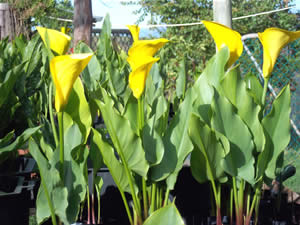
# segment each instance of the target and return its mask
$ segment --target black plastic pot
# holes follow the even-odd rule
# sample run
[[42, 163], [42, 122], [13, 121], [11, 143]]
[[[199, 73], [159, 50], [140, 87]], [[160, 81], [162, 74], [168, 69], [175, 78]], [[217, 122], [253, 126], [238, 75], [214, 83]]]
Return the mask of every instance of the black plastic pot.
[[34, 207], [35, 204], [34, 199], [34, 194], [35, 181], [28, 179], [31, 173], [34, 166], [34, 161], [27, 159], [23, 159], [18, 162], [22, 163], [19, 165], [14, 163], [13, 167], [16, 169], [15, 171], [11, 170], [2, 171], [0, 174], [0, 224], [3, 225], [25, 225], [29, 223], [29, 209]]

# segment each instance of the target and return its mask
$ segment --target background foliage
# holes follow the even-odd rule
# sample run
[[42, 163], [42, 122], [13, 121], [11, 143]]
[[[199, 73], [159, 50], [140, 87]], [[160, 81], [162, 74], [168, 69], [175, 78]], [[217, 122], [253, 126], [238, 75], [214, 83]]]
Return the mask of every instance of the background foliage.
[[73, 8], [71, 4], [70, 0], [0, 0], [1, 3], [9, 3], [12, 10], [13, 18], [15, 25], [16, 32], [16, 36], [23, 34], [28, 40], [31, 36], [32, 27], [38, 25], [50, 28], [56, 29], [60, 29], [61, 26], [67, 26], [66, 22], [56, 20], [51, 17], [69, 19], [73, 19]]

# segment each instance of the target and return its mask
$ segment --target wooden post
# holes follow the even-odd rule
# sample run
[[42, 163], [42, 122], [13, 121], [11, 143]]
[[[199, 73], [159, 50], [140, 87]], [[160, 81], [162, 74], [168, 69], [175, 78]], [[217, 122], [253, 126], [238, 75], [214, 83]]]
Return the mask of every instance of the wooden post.
[[13, 23], [12, 14], [8, 3], [0, 3], [0, 39], [1, 39], [8, 37], [11, 41], [14, 37], [14, 27]]
[[232, 11], [231, 0], [213, 0], [213, 9], [214, 21], [222, 24], [228, 27], [232, 28]]
[[92, 22], [93, 18], [92, 13], [92, 5], [91, 0], [74, 0], [74, 47], [80, 41], [84, 42], [90, 46], [91, 44], [91, 40]]

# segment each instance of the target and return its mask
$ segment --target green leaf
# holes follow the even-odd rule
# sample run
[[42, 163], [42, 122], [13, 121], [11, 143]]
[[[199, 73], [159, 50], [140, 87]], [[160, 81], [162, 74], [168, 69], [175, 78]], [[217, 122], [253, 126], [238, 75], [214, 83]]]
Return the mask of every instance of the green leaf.
[[135, 97], [131, 94], [129, 99], [128, 100], [125, 108], [124, 117], [126, 117], [130, 123], [132, 130], [137, 134], [139, 133], [138, 122], [137, 117], [138, 119], [138, 103]]
[[[168, 124], [169, 115], [169, 111], [170, 103], [167, 102], [163, 94], [162, 94], [155, 99], [153, 103], [149, 109], [150, 113], [149, 117], [151, 121], [152, 122], [148, 121], [145, 123], [149, 123], [153, 124], [151, 126], [155, 127], [156, 130], [162, 137], [165, 132]], [[153, 121], [152, 119], [153, 117]]]
[[[83, 80], [85, 85], [87, 86], [88, 90], [92, 91], [96, 91], [98, 84], [99, 81], [100, 83], [104, 81], [102, 70], [99, 62], [96, 56], [97, 55], [93, 55], [91, 59], [86, 67], [83, 71], [81, 76]], [[76, 46], [76, 50], [75, 51], [79, 53], [92, 53], [93, 51], [88, 45], [83, 42], [81, 42]]]
[[145, 100], [145, 101], [148, 105], [152, 106], [153, 103], [155, 99], [159, 96], [163, 95], [163, 81], [160, 74], [159, 67], [157, 63], [155, 63], [152, 67], [146, 81]]
[[207, 81], [210, 85], [215, 87], [218, 91], [219, 85], [220, 87], [220, 82], [223, 78], [225, 73], [224, 74], [224, 69], [226, 65], [229, 58], [229, 49], [226, 47], [224, 47], [214, 55], [209, 61], [203, 73], [200, 77], [203, 76], [205, 77]]
[[118, 55], [114, 52], [113, 53], [111, 59], [107, 60], [106, 61], [106, 71], [109, 78], [109, 82], [108, 83], [113, 94], [118, 95], [120, 95], [124, 93], [126, 89], [126, 83], [125, 79], [127, 78], [126, 73], [126, 69], [120, 67]]
[[125, 117], [120, 115], [114, 107], [114, 103], [111, 97], [107, 93], [104, 89], [100, 89], [102, 90], [103, 101], [95, 100], [101, 112], [106, 126], [115, 148], [120, 156], [123, 155], [129, 169], [135, 172], [145, 178], [149, 168], [149, 166], [145, 157], [145, 153], [142, 144], [141, 140], [135, 133], [132, 129], [129, 121]]
[[248, 128], [237, 113], [233, 105], [229, 101], [229, 100], [215, 92], [214, 99], [212, 103], [213, 116], [212, 119], [212, 128], [219, 132], [227, 138], [230, 142], [230, 152], [226, 155], [224, 163], [224, 170], [232, 176], [238, 176], [242, 178], [250, 183], [254, 183], [254, 159], [252, 153], [253, 153], [254, 145], [252, 140], [252, 136]]
[[165, 178], [169, 175], [167, 180], [167, 184], [170, 189], [173, 189], [177, 178], [178, 173], [182, 167], [185, 160], [188, 154], [192, 151], [193, 147], [188, 135], [188, 128], [190, 115], [193, 101], [194, 101], [194, 97], [191, 90], [189, 90], [186, 95], [186, 97], [182, 103], [179, 107], [178, 111], [171, 121], [169, 126], [166, 131], [163, 140], [164, 146], [166, 150], [163, 157], [162, 161], [157, 165], [151, 168], [151, 179], [155, 181], [161, 180]]
[[92, 123], [92, 121], [90, 109], [84, 93], [84, 89], [81, 81], [79, 77], [75, 82], [69, 98], [69, 100], [65, 108], [64, 109], [64, 120], [63, 118], [64, 126], [64, 130], [66, 131], [75, 123], [77, 124], [84, 138], [84, 143], [86, 142], [89, 135]]
[[92, 162], [93, 166], [94, 176], [96, 176], [96, 174], [100, 168], [102, 168], [104, 164], [101, 152], [100, 152], [98, 147], [96, 143], [95, 144], [94, 139], [91, 139], [90, 149], [89, 150], [90, 154], [90, 158]]
[[246, 88], [246, 84], [241, 78], [239, 72], [239, 68], [235, 67], [226, 73], [225, 77], [221, 83], [223, 90], [224, 94], [227, 98], [237, 109], [238, 114], [248, 127], [251, 131], [256, 148], [257, 151], [260, 152], [263, 150], [265, 142], [264, 133], [259, 119], [259, 115], [261, 111], [260, 105], [256, 104], [254, 99], [249, 94]]
[[42, 154], [39, 148], [35, 142], [31, 138], [29, 141], [29, 150], [31, 154], [37, 163], [41, 177], [42, 181], [42, 185], [40, 187], [37, 198], [36, 202], [37, 208], [37, 212], [36, 214], [37, 218], [37, 222], [40, 224], [50, 217], [51, 213], [47, 196], [48, 196], [50, 201], [53, 206], [54, 213], [58, 216], [63, 223], [70, 224], [68, 223], [72, 222], [67, 220], [67, 212], [66, 212], [68, 204], [68, 194], [67, 189], [62, 185], [60, 177], [59, 172], [56, 167], [57, 166], [57, 162], [51, 165]]
[[15, 131], [11, 131], [10, 133], [6, 134], [6, 136], [4, 138], [0, 139], [0, 150], [3, 146], [4, 147], [10, 144], [14, 137], [14, 135]]
[[191, 155], [191, 170], [194, 177], [199, 183], [203, 183], [207, 181], [211, 181], [216, 180], [225, 176], [223, 168], [220, 162], [221, 162], [225, 156], [225, 152], [221, 144], [218, 140], [214, 131], [209, 127], [201, 120], [199, 116], [192, 114], [190, 122], [189, 135], [194, 145], [194, 149]]
[[27, 77], [34, 71], [41, 61], [41, 59], [40, 50], [43, 44], [44, 43], [40, 42], [39, 37], [37, 34], [33, 39], [29, 41], [25, 49], [24, 48], [23, 62], [27, 62], [24, 69]]
[[22, 134], [17, 137], [15, 141], [10, 144], [6, 145], [7, 146], [2, 146], [0, 149], [0, 163], [6, 159], [6, 154], [8, 154], [8, 153], [16, 150], [20, 148], [30, 137], [40, 129], [40, 125], [39, 127], [31, 128], [26, 129]]
[[22, 77], [22, 70], [24, 66], [24, 63], [20, 64], [21, 65], [16, 66], [8, 71], [3, 82], [1, 83], [0, 84], [0, 107], [4, 104], [11, 92], [17, 80], [21, 75]]
[[109, 14], [107, 14], [104, 19], [101, 31], [101, 35], [98, 41], [97, 48], [98, 46], [98, 54], [106, 59], [110, 59], [111, 55], [112, 55], [113, 49], [111, 41], [111, 26]]
[[273, 103], [271, 112], [266, 116], [262, 119], [262, 124], [266, 133], [271, 138], [266, 140], [267, 142], [271, 140], [272, 144], [268, 144], [265, 149], [265, 151], [269, 151], [269, 160], [266, 162], [269, 162], [267, 167], [266, 172], [267, 177], [272, 179], [276, 177], [275, 176], [276, 165], [278, 157], [284, 150], [287, 146], [290, 140], [290, 114], [291, 110], [290, 101], [290, 89], [288, 84], [282, 90]]
[[128, 181], [125, 170], [123, 166], [117, 158], [116, 158], [113, 147], [111, 145], [104, 141], [102, 136], [97, 130], [93, 129], [92, 128], [93, 133], [92, 142], [95, 143], [98, 149], [101, 153], [105, 164], [109, 170], [112, 177], [117, 186], [120, 191], [125, 191], [130, 193], [130, 189]]
[[179, 63], [179, 69], [176, 81], [176, 94], [178, 98], [184, 98], [187, 84], [187, 72], [185, 56]]
[[146, 159], [150, 165], [151, 166], [156, 165], [161, 162], [164, 152], [164, 145], [160, 134], [156, 131], [155, 126], [155, 117], [151, 117], [153, 118], [149, 119], [143, 128], [142, 132], [143, 146], [145, 151], [145, 155]]
[[260, 83], [259, 79], [253, 74], [252, 73], [248, 73], [245, 77], [244, 79], [246, 84], [246, 87], [250, 94], [254, 99], [256, 103], [257, 104], [262, 105], [262, 101], [261, 103], [262, 97], [263, 89], [261, 84]]
[[147, 218], [147, 219], [144, 223], [144, 225], [184, 225], [184, 222], [174, 203], [164, 207], [157, 210]]

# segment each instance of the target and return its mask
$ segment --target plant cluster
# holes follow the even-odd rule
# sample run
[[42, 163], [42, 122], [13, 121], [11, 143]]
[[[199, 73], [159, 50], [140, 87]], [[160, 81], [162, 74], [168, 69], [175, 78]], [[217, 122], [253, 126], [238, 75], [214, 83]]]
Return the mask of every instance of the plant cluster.
[[[257, 218], [262, 186], [263, 182], [269, 182], [281, 172], [283, 151], [289, 143], [290, 135], [290, 92], [289, 85], [285, 86], [272, 104], [272, 109], [268, 114], [265, 110], [265, 102], [268, 82], [280, 51], [285, 45], [300, 37], [300, 31], [295, 32], [270, 27], [258, 35], [264, 49], [264, 87], [261, 86], [255, 75], [249, 74], [243, 79], [239, 74], [239, 65], [235, 65], [243, 50], [241, 35], [237, 32], [220, 24], [208, 21], [202, 21], [216, 43], [217, 52], [208, 62], [206, 67], [193, 84], [187, 86], [186, 65], [184, 61], [180, 62], [176, 88], [177, 102], [172, 104], [165, 96], [166, 63], [162, 53], [160, 58], [154, 56], [158, 50], [169, 44], [169, 40], [162, 38], [150, 40], [139, 40], [139, 26], [129, 26], [134, 41], [127, 55], [114, 50], [111, 38], [111, 26], [107, 15], [104, 22], [97, 51], [93, 52], [85, 43], [76, 45], [75, 54], [66, 54], [71, 38], [64, 33], [37, 26], [38, 36], [31, 41], [41, 48], [39, 54], [33, 54], [20, 65], [12, 60], [13, 69], [8, 71], [0, 83], [1, 101], [10, 103], [10, 97], [18, 98], [12, 91], [16, 82], [13, 73], [20, 74], [23, 68], [31, 68], [34, 56], [41, 60], [42, 88], [35, 93], [44, 106], [39, 110], [40, 123], [28, 123], [28, 128], [14, 140], [11, 132], [0, 138], [0, 154], [1, 159], [27, 140], [30, 153], [37, 163], [41, 180], [36, 202], [38, 224], [42, 223], [51, 217], [53, 224], [70, 224], [77, 220], [83, 203], [87, 201], [88, 209], [94, 200], [94, 194], [90, 200], [87, 161], [89, 156], [92, 162], [94, 181], [91, 188], [95, 188], [99, 199], [103, 182], [96, 172], [105, 165], [116, 183], [122, 198], [130, 224], [135, 225], [180, 225], [185, 224], [173, 201], [169, 199], [170, 190], [174, 189], [178, 174], [189, 154], [192, 174], [199, 183], [210, 181], [213, 192], [217, 217], [217, 225], [222, 225], [221, 216], [221, 185], [227, 185], [230, 189], [231, 203], [228, 211], [233, 222], [233, 206], [235, 210], [235, 224], [240, 225], [249, 225], [253, 212]], [[93, 126], [95, 118], [99, 116], [103, 119], [107, 132]], [[92, 218], [88, 214], [88, 222], [96, 223], [95, 214], [92, 207]], [[126, 198], [125, 193], [131, 194], [132, 203]], [[98, 223], [100, 223], [100, 211], [98, 211]], [[32, 52], [37, 48], [28, 47]]]
[[[187, 83], [193, 83], [205, 68], [207, 62], [214, 54], [214, 43], [205, 29], [201, 24], [196, 26], [168, 27], [164, 29], [157, 28], [160, 35], [172, 41], [163, 49], [165, 56], [168, 65], [167, 70], [168, 75], [167, 84], [168, 84], [167, 93], [173, 98], [176, 87], [175, 81], [179, 70], [178, 65], [183, 58], [187, 58], [189, 79]], [[213, 1], [207, 0], [196, 0], [192, 1], [188, 0], [175, 1], [163, 0], [140, 0], [138, 1], [130, 1], [123, 4], [136, 5], [140, 7], [136, 12], [140, 17], [137, 22], [141, 22], [148, 16], [150, 16], [149, 24], [175, 24], [194, 23], [203, 20], [213, 20]], [[242, 34], [257, 33], [269, 27], [276, 27], [289, 30], [295, 30], [298, 23], [297, 15], [288, 10], [285, 11], [236, 20], [233, 20], [232, 28]], [[257, 1], [255, 0], [232, 0], [232, 17], [234, 18], [284, 8], [293, 5], [296, 1], [274, 0]]]

